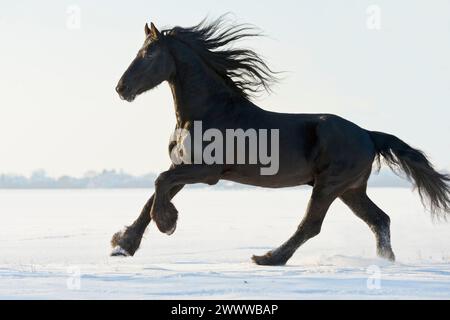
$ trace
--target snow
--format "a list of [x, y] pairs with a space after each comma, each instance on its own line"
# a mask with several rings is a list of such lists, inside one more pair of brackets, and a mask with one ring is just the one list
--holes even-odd
[[206, 189], [184, 189], [173, 202], [180, 212], [177, 230], [171, 237], [161, 234], [151, 225], [135, 257], [121, 258], [109, 257], [111, 235], [135, 219], [152, 191], [140, 189], [116, 190], [0, 190], [1, 233], [0, 238], [0, 298], [7, 299], [257, 299], [432, 299], [450, 299], [450, 224], [434, 223], [422, 207], [418, 196], [408, 189], [394, 188], [373, 188], [369, 190], [371, 198], [391, 216], [393, 249], [397, 257], [396, 264], [376, 258], [374, 237], [366, 225], [356, 217], [339, 200], [334, 203], [325, 220], [321, 234], [301, 247], [285, 267], [264, 267], [251, 264], [251, 254], [262, 254], [285, 241], [294, 232], [304, 212], [311, 190], [302, 188], [279, 190], [254, 189], [220, 190]]

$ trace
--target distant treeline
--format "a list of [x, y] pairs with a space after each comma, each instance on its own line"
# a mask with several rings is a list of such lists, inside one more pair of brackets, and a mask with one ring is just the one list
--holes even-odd
[[53, 178], [48, 176], [45, 171], [40, 170], [33, 173], [29, 178], [21, 175], [4, 174], [0, 175], [0, 188], [17, 189], [54, 189], [77, 188], [144, 188], [153, 187], [156, 175], [152, 174], [148, 174], [141, 176], [134, 176], [121, 171], [111, 170], [105, 170], [99, 173], [89, 173], [82, 177], [62, 176], [58, 178]]
[[[105, 170], [101, 172], [90, 172], [81, 177], [62, 176], [57, 178], [49, 177], [44, 170], [38, 170], [28, 177], [22, 175], [4, 174], [0, 174], [0, 189], [66, 189], [111, 188], [153, 188], [157, 174], [149, 173], [144, 175], [136, 176], [121, 171], [111, 170]], [[368, 185], [382, 187], [407, 187], [411, 185], [408, 181], [401, 179], [389, 171], [384, 170], [377, 174], [373, 173]], [[219, 188], [244, 188], [245, 186], [229, 182], [221, 182], [218, 185]], [[199, 185], [195, 187], [201, 187], [204, 185]]]

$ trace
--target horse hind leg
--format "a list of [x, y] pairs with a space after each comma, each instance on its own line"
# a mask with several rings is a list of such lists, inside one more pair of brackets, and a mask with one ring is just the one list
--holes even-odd
[[366, 193], [366, 187], [358, 189], [350, 190], [341, 195], [341, 199], [354, 213], [358, 217], [366, 223], [375, 235], [377, 246], [377, 252], [378, 256], [391, 261], [395, 261], [395, 256], [392, 250], [390, 235], [390, 217], [375, 204], [371, 200]]
[[320, 233], [321, 227], [329, 207], [336, 198], [334, 194], [329, 192], [327, 188], [321, 189], [323, 188], [315, 186], [306, 211], [306, 213], [296, 232], [284, 243], [280, 247], [261, 256], [253, 256], [252, 259], [257, 265], [285, 265], [286, 263], [300, 246], [307, 241]]

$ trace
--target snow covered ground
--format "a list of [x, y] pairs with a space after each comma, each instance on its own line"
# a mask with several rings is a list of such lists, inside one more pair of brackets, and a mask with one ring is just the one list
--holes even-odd
[[109, 241], [113, 233], [134, 220], [152, 190], [0, 190], [0, 299], [172, 299], [238, 299], [323, 299], [370, 299], [395, 298], [418, 299], [427, 298], [450, 299], [450, 224], [433, 224], [428, 213], [424, 212], [418, 196], [407, 189], [372, 188], [369, 195], [390, 215], [392, 220], [392, 240], [397, 263], [389, 263], [376, 258], [373, 235], [365, 224], [357, 218], [338, 200], [334, 203], [326, 219], [320, 235], [301, 247], [285, 267], [263, 267], [252, 264], [250, 258], [252, 254], [261, 254], [285, 241], [294, 231], [302, 216], [310, 193], [308, 189], [271, 190], [257, 189], [225, 191], [210, 189], [183, 190], [174, 201], [181, 215], [176, 233], [171, 237], [158, 233], [154, 225], [149, 228], [140, 250], [133, 258], [109, 258]]

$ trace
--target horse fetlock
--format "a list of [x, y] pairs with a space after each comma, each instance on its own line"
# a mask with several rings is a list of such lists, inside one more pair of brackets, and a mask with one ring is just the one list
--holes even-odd
[[382, 258], [386, 259], [390, 261], [395, 261], [395, 256], [392, 250], [390, 238], [390, 233], [388, 228], [386, 228], [379, 231], [376, 236], [377, 240], [377, 255]]
[[395, 260], [395, 255], [390, 247], [378, 247], [377, 250], [377, 255], [381, 258], [394, 262]]

